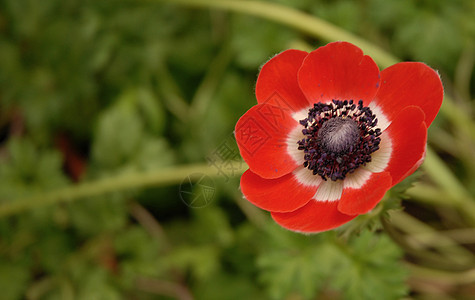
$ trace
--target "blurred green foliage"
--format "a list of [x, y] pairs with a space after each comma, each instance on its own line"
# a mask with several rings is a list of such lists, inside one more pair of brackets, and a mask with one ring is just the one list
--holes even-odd
[[[293, 46], [308, 43], [315, 47], [325, 43], [277, 23], [249, 16], [213, 10], [198, 10], [159, 1], [2, 0], [0, 4], [0, 205], [8, 205], [21, 198], [67, 187], [78, 181], [89, 182], [117, 175], [143, 173], [187, 163], [204, 162], [231, 134], [238, 118], [255, 103], [253, 90], [259, 66], [276, 53]], [[181, 201], [178, 186], [123, 191], [119, 186], [116, 192], [37, 208], [0, 219], [0, 290], [2, 299], [264, 299], [398, 299], [408, 294], [408, 272], [402, 263], [403, 250], [381, 231], [377, 217], [369, 222], [364, 216], [348, 227], [356, 234], [343, 238], [334, 232], [308, 236], [288, 232], [273, 224], [269, 217], [242, 200], [237, 177], [216, 176], [213, 203], [205, 208], [193, 209]], [[378, 0], [356, 1], [277, 0], [273, 1], [314, 15], [371, 41], [403, 59], [423, 61], [438, 69], [449, 82], [458, 76], [469, 87], [465, 94], [474, 94], [474, 79], [459, 70], [470, 58], [475, 39], [475, 3], [469, 0], [443, 1]], [[385, 209], [398, 207], [399, 191], [394, 191]]]

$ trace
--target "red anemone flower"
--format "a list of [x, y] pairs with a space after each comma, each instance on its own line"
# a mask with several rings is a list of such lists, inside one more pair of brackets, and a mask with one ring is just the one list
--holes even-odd
[[380, 72], [374, 61], [357, 47], [347, 42], [334, 42], [309, 53], [297, 50], [287, 50], [275, 56], [262, 67], [256, 85], [256, 96], [258, 104], [249, 109], [236, 123], [235, 136], [242, 156], [250, 168], [241, 176], [241, 189], [245, 197], [256, 206], [271, 212], [272, 218], [283, 227], [297, 232], [319, 232], [335, 228], [374, 208], [388, 190], [416, 170], [425, 158], [427, 130], [438, 112], [443, 98], [443, 88], [438, 73], [423, 63], [415, 62], [398, 63]]

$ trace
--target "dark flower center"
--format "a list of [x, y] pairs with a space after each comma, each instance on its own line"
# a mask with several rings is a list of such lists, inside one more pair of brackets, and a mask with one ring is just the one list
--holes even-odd
[[381, 130], [375, 127], [378, 120], [369, 107], [364, 107], [361, 99], [356, 106], [352, 100], [333, 100], [330, 104], [317, 103], [309, 110], [307, 118], [300, 120], [300, 124], [304, 126], [302, 133], [306, 136], [298, 142], [298, 149], [304, 151], [304, 167], [312, 170], [314, 175], [320, 175], [324, 181], [329, 178], [334, 181], [345, 178], [347, 174], [355, 171], [358, 167], [371, 161], [371, 153], [379, 149]]
[[352, 145], [356, 144], [358, 140], [359, 136], [359, 130], [357, 124], [354, 120], [349, 118], [345, 118], [338, 116], [327, 121], [323, 123], [317, 134], [317, 140], [320, 147], [323, 151], [327, 152], [331, 152], [341, 154], [349, 151]]

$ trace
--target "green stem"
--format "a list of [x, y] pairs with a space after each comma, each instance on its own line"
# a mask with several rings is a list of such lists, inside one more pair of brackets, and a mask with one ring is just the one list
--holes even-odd
[[426, 184], [418, 182], [413, 186], [406, 190], [405, 194], [414, 200], [421, 203], [428, 204], [436, 205], [442, 207], [447, 207], [458, 208], [453, 206], [456, 201], [450, 194], [447, 194], [439, 188]]
[[[157, 171], [142, 173], [133, 173], [102, 179], [92, 182], [87, 182], [46, 193], [17, 200], [2, 204], [0, 207], [0, 217], [8, 216], [23, 211], [37, 207], [53, 204], [64, 201], [71, 201], [86, 197], [94, 196], [116, 191], [154, 186], [161, 186], [180, 183], [188, 177], [192, 180], [198, 179], [204, 174], [212, 177], [216, 177], [220, 176], [215, 168], [211, 167], [206, 164], [199, 164], [195, 165], [189, 165], [171, 168]], [[226, 174], [231, 176], [240, 174]]]
[[220, 0], [158, 0], [158, 2], [164, 2], [188, 5], [198, 7], [221, 9], [243, 13], [256, 16], [275, 21], [281, 24], [284, 24], [323, 40], [330, 41], [341, 40], [350, 42], [357, 45], [367, 54], [377, 61], [385, 68], [398, 62], [397, 58], [389, 54], [382, 49], [367, 41], [330, 23], [303, 12], [278, 4], [268, 2], [254, 1]]
[[454, 103], [453, 99], [446, 95], [443, 102], [440, 110], [443, 114], [450, 122], [456, 126], [456, 131], [461, 133], [468, 138], [475, 141], [475, 125], [470, 115], [467, 110], [463, 110]]
[[451, 270], [459, 270], [460, 266], [452, 262], [447, 260], [444, 255], [430, 249], [426, 249], [418, 247], [416, 249], [411, 241], [407, 239], [407, 235], [402, 233], [392, 222], [388, 220], [382, 215], [381, 215], [380, 219], [383, 226], [384, 230], [399, 246], [403, 248], [405, 252], [420, 261], [427, 265], [431, 265], [433, 268], [437, 268]]
[[390, 223], [401, 230], [411, 235], [407, 236], [408, 241], [415, 248], [419, 250], [424, 249], [430, 249], [430, 247], [436, 248], [448, 261], [461, 266], [471, 265], [475, 260], [474, 255], [469, 251], [448, 237], [441, 234], [431, 227], [406, 213], [398, 211], [390, 211]]
[[428, 174], [436, 184], [442, 188], [446, 193], [451, 195], [455, 198], [462, 199], [466, 199], [470, 197], [469, 193], [452, 172], [437, 154], [428, 146], [426, 154], [426, 159], [423, 167]]
[[406, 193], [412, 199], [419, 202], [437, 206], [442, 208], [443, 207], [450, 207], [457, 210], [462, 215], [466, 217], [468, 223], [475, 226], [475, 203], [472, 198], [467, 196], [463, 196], [457, 195], [448, 191], [421, 183], [417, 183], [412, 187], [407, 190]]
[[168, 110], [178, 119], [184, 122], [186, 122], [188, 118], [189, 106], [181, 93], [180, 89], [174, 79], [167, 67], [163, 62], [158, 65], [157, 71], [160, 82], [157, 82], [157, 85], [162, 96], [162, 100]]
[[426, 280], [442, 282], [445, 284], [458, 285], [473, 283], [475, 282], [475, 269], [471, 269], [463, 272], [453, 272], [437, 270], [430, 268], [422, 267], [414, 264], [406, 263], [406, 266], [414, 277]]

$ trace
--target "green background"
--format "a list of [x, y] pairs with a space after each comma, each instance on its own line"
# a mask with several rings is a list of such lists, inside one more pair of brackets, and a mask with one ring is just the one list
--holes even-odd
[[[281, 0], [260, 2], [200, 0], [161, 1], [87, 0], [0, 0], [0, 299], [465, 299], [475, 296], [475, 127], [473, 119], [475, 84], [475, 2], [468, 0], [385, 0], [339, 1]], [[302, 235], [286, 231], [273, 223], [269, 215], [246, 202], [239, 190], [239, 176], [246, 167], [240, 159], [232, 135], [237, 119], [255, 104], [254, 87], [259, 67], [273, 55], [291, 47], [309, 51], [336, 39], [356, 43], [383, 68], [400, 60], [423, 61], [439, 71], [447, 94], [441, 111], [429, 131], [429, 151], [422, 169], [392, 190], [376, 209], [337, 230], [317, 235]]]

